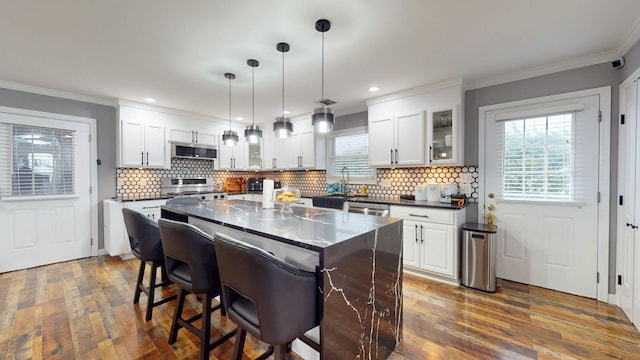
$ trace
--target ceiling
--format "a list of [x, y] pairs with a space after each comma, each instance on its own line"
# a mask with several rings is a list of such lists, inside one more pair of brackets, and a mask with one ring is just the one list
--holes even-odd
[[[0, 80], [109, 100], [120, 99], [141, 102], [147, 97], [156, 98], [155, 105], [229, 120], [228, 82], [222, 74], [233, 71], [237, 77], [232, 83], [232, 119], [242, 115], [244, 122], [252, 122], [251, 69], [245, 61], [253, 57], [261, 62], [255, 70], [255, 123], [271, 122], [282, 110], [282, 54], [276, 50], [276, 42], [288, 42], [292, 48], [285, 56], [285, 107], [292, 115], [309, 114], [321, 98], [321, 34], [315, 30], [315, 21], [323, 17], [331, 21], [331, 30], [325, 33], [325, 97], [336, 101], [335, 112], [339, 115], [366, 109], [366, 99], [423, 85], [460, 78], [471, 87], [538, 73], [547, 69], [559, 69], [608, 61], [620, 55], [634, 38], [640, 15], [640, 0], [482, 0], [333, 0], [313, 1], [287, 0], [191, 0], [186, 2], [171, 0], [46, 1], [0, 0]], [[381, 88], [376, 94], [367, 91], [372, 85]]]

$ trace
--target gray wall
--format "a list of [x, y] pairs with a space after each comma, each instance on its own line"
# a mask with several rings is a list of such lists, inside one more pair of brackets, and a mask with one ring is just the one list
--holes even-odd
[[625, 63], [624, 67], [621, 69], [621, 81], [626, 80], [636, 69], [640, 67], [640, 40], [624, 55]]
[[0, 88], [0, 106], [10, 107], [82, 117], [92, 118], [96, 119], [97, 134], [93, 134], [97, 141], [97, 154], [101, 164], [98, 168], [98, 209], [98, 231], [99, 237], [98, 244], [100, 249], [104, 248], [103, 230], [102, 199], [115, 197], [116, 181], [116, 107], [106, 106], [24, 92]]
[[[617, 201], [617, 162], [618, 154], [617, 147], [618, 131], [617, 127], [619, 87], [622, 77], [621, 69], [613, 70], [608, 62], [518, 81], [477, 89], [470, 90], [465, 93], [465, 160], [466, 164], [478, 164], [478, 125], [479, 107], [489, 105], [581, 90], [606, 86], [611, 86], [612, 101], [611, 112], [611, 140], [610, 147], [611, 155], [610, 188], [609, 241], [610, 258], [609, 263], [609, 293], [615, 293], [616, 257], [617, 235], [616, 231]], [[471, 207], [467, 212], [467, 219], [471, 221], [477, 221], [478, 207]]]
[[340, 116], [336, 116], [335, 120], [334, 129], [335, 131], [347, 129], [357, 127], [368, 127], [368, 112], [366, 111], [361, 112]]

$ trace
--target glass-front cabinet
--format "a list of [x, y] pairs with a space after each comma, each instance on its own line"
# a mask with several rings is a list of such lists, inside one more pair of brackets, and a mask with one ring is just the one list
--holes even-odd
[[430, 165], [457, 165], [461, 163], [461, 151], [459, 135], [459, 126], [458, 105], [442, 108], [434, 109], [429, 112], [429, 132], [430, 136], [429, 149], [429, 159]]

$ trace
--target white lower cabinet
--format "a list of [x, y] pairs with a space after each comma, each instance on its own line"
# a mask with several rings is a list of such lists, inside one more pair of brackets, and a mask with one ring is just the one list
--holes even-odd
[[459, 284], [460, 276], [460, 229], [466, 218], [466, 210], [424, 208], [411, 206], [392, 206], [390, 208], [390, 216], [403, 219], [403, 263], [405, 270], [448, 283]]
[[227, 199], [230, 200], [244, 200], [261, 202], [262, 200], [262, 194], [256, 193], [253, 193], [249, 194], [233, 194], [227, 195]]
[[156, 221], [161, 217], [161, 206], [166, 204], [167, 199], [155, 200], [148, 200], [124, 202], [116, 200], [108, 199], [103, 201], [104, 225], [104, 249], [112, 256], [120, 256], [124, 259], [132, 258], [130, 245], [123, 218], [122, 211], [123, 208], [128, 208], [132, 210], [137, 211]]

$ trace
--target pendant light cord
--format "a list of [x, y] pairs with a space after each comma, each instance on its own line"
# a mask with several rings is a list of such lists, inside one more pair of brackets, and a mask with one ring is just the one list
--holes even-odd
[[324, 32], [322, 32], [322, 57], [321, 55], [322, 71], [321, 90], [321, 100], [324, 108], [325, 104], [324, 106]]
[[252, 126], [255, 126], [255, 90], [254, 75], [255, 67], [252, 67]]
[[231, 118], [232, 114], [231, 109], [231, 79], [230, 77], [228, 83], [229, 89], [229, 125], [230, 125], [229, 129], [231, 132]]
[[285, 92], [284, 87], [285, 89], [285, 55], [284, 57], [285, 52], [283, 50], [282, 55], [282, 112], [281, 116], [283, 117], [283, 122], [285, 117], [284, 112], [284, 105], [285, 101], [284, 100]]

